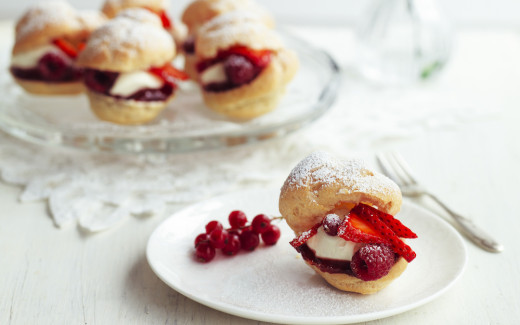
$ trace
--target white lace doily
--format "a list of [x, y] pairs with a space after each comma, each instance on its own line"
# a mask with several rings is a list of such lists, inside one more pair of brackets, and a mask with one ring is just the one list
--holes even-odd
[[81, 228], [91, 231], [105, 230], [131, 216], [159, 216], [164, 214], [171, 203], [189, 203], [214, 195], [245, 187], [266, 186], [280, 186], [294, 165], [313, 150], [326, 150], [344, 156], [370, 151], [374, 144], [387, 139], [409, 138], [434, 129], [457, 126], [462, 123], [495, 113], [483, 98], [453, 90], [441, 89], [436, 85], [422, 86], [411, 89], [378, 90], [346, 78], [334, 107], [322, 118], [307, 128], [287, 138], [221, 151], [214, 151], [162, 157], [97, 154], [61, 148], [41, 146], [24, 142], [0, 132], [0, 170], [3, 181], [22, 186], [21, 202], [48, 200], [49, 211], [55, 223], [59, 227], [77, 222]]

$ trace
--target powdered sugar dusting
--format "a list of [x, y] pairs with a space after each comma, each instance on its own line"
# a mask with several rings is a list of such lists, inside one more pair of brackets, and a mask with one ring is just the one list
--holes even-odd
[[201, 27], [201, 32], [213, 29], [220, 25], [221, 26], [225, 26], [231, 24], [229, 23], [239, 24], [247, 22], [259, 23], [263, 23], [263, 17], [258, 13], [253, 11], [243, 10], [235, 10], [223, 14], [216, 17], [212, 19], [206, 23]]
[[140, 8], [130, 8], [122, 11], [116, 16], [119, 18], [126, 18], [134, 20], [138, 22], [145, 23], [150, 23], [158, 26], [162, 26], [161, 21], [157, 15], [148, 10]]
[[158, 51], [170, 53], [173, 58], [175, 48], [171, 37], [162, 27], [149, 23], [137, 23], [135, 18], [121, 17], [117, 17], [93, 32], [85, 49], [80, 57], [80, 62], [83, 57], [96, 56], [99, 52], [110, 53], [112, 58], [116, 57], [118, 52], [124, 52], [125, 56], [136, 59], [139, 58], [144, 50], [150, 50], [154, 49]]
[[267, 49], [276, 50], [283, 47], [283, 42], [277, 33], [257, 21], [245, 21], [238, 23], [224, 23], [216, 25], [211, 28], [204, 26], [200, 29], [196, 43], [196, 51], [198, 55], [209, 57], [216, 55], [219, 49], [224, 49], [237, 44], [243, 45], [253, 49]]
[[169, 1], [167, 0], [107, 0], [107, 3], [111, 5], [113, 7], [123, 8], [138, 7], [143, 7], [160, 8], [164, 9], [169, 8]]
[[[51, 24], [61, 24], [64, 22], [70, 22], [70, 24], [74, 24], [74, 20], [77, 15], [76, 11], [65, 1], [56, 0], [54, 1], [46, 1], [37, 3], [30, 7], [22, 19], [24, 23], [19, 25], [17, 29], [16, 38], [18, 40], [22, 39], [35, 32], [38, 31]], [[77, 21], [78, 27], [79, 29], [79, 21]], [[23, 19], [27, 17], [27, 19]]]
[[356, 192], [380, 192], [384, 193], [396, 191], [399, 191], [396, 184], [386, 177], [368, 168], [362, 160], [340, 160], [323, 151], [317, 151], [304, 158], [290, 173], [284, 185], [284, 189], [291, 187], [298, 188], [308, 186], [312, 188], [316, 185], [325, 186], [340, 182], [347, 185], [343, 190], [345, 194]]

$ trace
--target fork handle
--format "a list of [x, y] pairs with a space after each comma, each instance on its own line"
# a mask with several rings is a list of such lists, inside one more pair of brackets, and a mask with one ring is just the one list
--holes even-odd
[[449, 214], [453, 217], [454, 221], [459, 225], [469, 239], [479, 246], [488, 251], [496, 253], [503, 252], [504, 246], [496, 241], [488, 234], [481, 228], [476, 225], [469, 219], [453, 211], [434, 195], [430, 193], [424, 193], [431, 198], [441, 207]]

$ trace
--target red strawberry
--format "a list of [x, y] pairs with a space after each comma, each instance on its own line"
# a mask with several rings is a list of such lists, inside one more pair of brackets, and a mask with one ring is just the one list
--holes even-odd
[[294, 248], [296, 248], [302, 245], [309, 239], [315, 235], [316, 235], [318, 229], [321, 225], [321, 223], [317, 223], [319, 224], [314, 225], [311, 229], [305, 232], [304, 232], [297, 237], [293, 239], [290, 243]]
[[187, 80], [189, 77], [186, 73], [182, 71], [177, 69], [170, 64], [168, 63], [161, 67], [153, 67], [149, 69], [150, 72], [156, 75], [172, 85], [175, 85], [178, 80]]
[[384, 243], [389, 244], [388, 240], [387, 240], [375, 229], [373, 225], [369, 223], [364, 220], [359, 216], [351, 212], [344, 220], [342, 224], [338, 227], [338, 236], [348, 241], [359, 243], [375, 244], [379, 244]]
[[172, 25], [171, 21], [167, 14], [165, 10], [161, 10], [158, 14], [158, 15], [161, 20], [162, 24], [165, 29], [169, 29], [173, 26]]
[[270, 61], [272, 52], [269, 50], [256, 50], [243, 46], [234, 46], [226, 51], [226, 54], [224, 54], [226, 57], [232, 54], [237, 54], [245, 57], [251, 61], [255, 66], [262, 68], [268, 65]]
[[53, 44], [57, 46], [58, 47], [71, 58], [76, 58], [78, 54], [78, 50], [74, 47], [74, 45], [67, 41], [63, 39], [58, 38], [58, 39], [53, 40]]
[[417, 235], [412, 231], [401, 223], [398, 219], [394, 218], [392, 215], [385, 213], [370, 206], [364, 204], [360, 204], [355, 207], [356, 213], [363, 215], [372, 215], [378, 218], [388, 226], [398, 237], [405, 238], [417, 238]]
[[354, 219], [359, 218], [365, 221], [371, 225], [371, 229], [379, 233], [392, 248], [394, 252], [405, 258], [409, 263], [416, 257], [416, 253], [406, 244], [400, 239], [394, 231], [381, 220], [379, 218], [376, 214], [372, 213], [373, 208], [363, 204], [359, 204], [351, 210], [349, 214], [347, 219]]

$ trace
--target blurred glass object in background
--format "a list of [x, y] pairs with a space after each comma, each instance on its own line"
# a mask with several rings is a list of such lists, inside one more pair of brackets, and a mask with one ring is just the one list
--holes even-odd
[[422, 80], [429, 79], [440, 72], [449, 59], [452, 48], [452, 29], [443, 13], [439, 10], [435, 0], [373, 0], [365, 15], [358, 25], [356, 33], [357, 39], [357, 68], [361, 75], [372, 81], [384, 84], [407, 84]]

